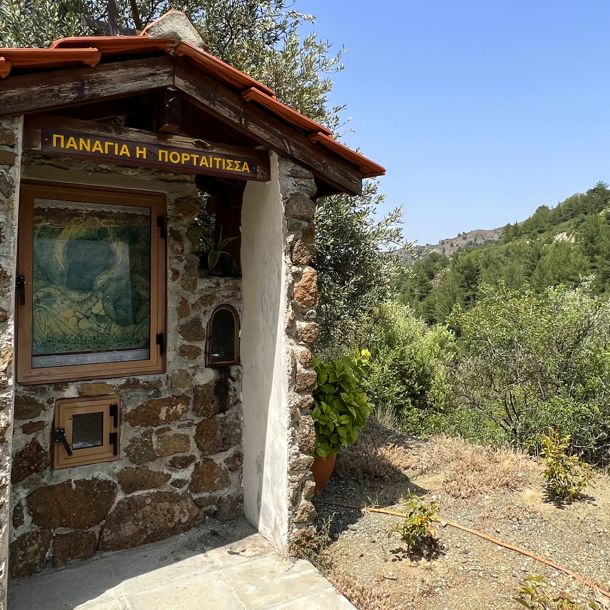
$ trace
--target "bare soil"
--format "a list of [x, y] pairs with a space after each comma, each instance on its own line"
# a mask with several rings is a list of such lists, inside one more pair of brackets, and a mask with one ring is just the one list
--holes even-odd
[[330, 523], [331, 543], [320, 558], [326, 574], [360, 610], [516, 609], [521, 607], [514, 599], [527, 575], [544, 575], [554, 595], [567, 592], [579, 599], [596, 600], [602, 608], [610, 608], [609, 600], [553, 569], [520, 554], [448, 526], [437, 527], [438, 549], [426, 555], [409, 553], [398, 532], [391, 532], [400, 522], [400, 518], [348, 508], [373, 505], [401, 511], [400, 499], [409, 492], [439, 502], [441, 519], [454, 521], [557, 562], [610, 589], [610, 480], [600, 472], [584, 499], [562, 507], [547, 498], [540, 462], [516, 451], [475, 446], [460, 439], [442, 436], [425, 441], [415, 441], [399, 436], [374, 421], [363, 434], [359, 443], [339, 455], [335, 474], [324, 493], [316, 499], [320, 523]]

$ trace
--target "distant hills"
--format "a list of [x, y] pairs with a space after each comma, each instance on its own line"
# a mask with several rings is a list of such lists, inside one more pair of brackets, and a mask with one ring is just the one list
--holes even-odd
[[475, 246], [479, 246], [499, 241], [502, 235], [503, 227], [494, 229], [477, 229], [461, 233], [454, 237], [448, 238], [441, 240], [437, 243], [421, 245], [416, 244], [412, 247], [411, 251], [405, 258], [407, 262], [412, 262], [425, 256], [433, 252], [450, 257], [458, 252]]
[[401, 286], [401, 299], [429, 322], [444, 321], [456, 304], [467, 308], [476, 302], [482, 285], [503, 283], [512, 288], [530, 287], [535, 290], [558, 284], [575, 286], [586, 277], [591, 278], [594, 291], [600, 294], [610, 294], [610, 191], [605, 183], [600, 182], [585, 193], [573, 195], [554, 207], [541, 206], [528, 218], [521, 222], [496, 229], [470, 231], [434, 244], [414, 247], [413, 251], [403, 258], [407, 267]]

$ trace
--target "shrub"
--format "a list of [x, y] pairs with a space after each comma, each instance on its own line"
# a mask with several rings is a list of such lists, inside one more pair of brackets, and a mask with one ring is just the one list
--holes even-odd
[[431, 501], [427, 501], [415, 495], [411, 495], [403, 499], [403, 505], [406, 515], [401, 525], [396, 528], [400, 531], [401, 538], [407, 545], [408, 551], [417, 551], [428, 546], [436, 546], [437, 541], [434, 524], [440, 521], [438, 514], [438, 503]]
[[409, 434], [421, 435], [436, 430], [436, 422], [446, 403], [449, 389], [446, 372], [453, 353], [453, 335], [441, 325], [429, 329], [423, 321], [417, 318], [407, 306], [392, 302], [379, 305], [370, 323], [364, 329], [367, 343], [372, 353], [370, 371], [366, 381], [366, 390], [380, 421], [392, 425], [395, 421]]
[[556, 430], [550, 430], [548, 434], [541, 436], [542, 454], [545, 461], [544, 475], [549, 493], [554, 498], [564, 502], [570, 502], [580, 497], [582, 493], [593, 477], [593, 473], [591, 467], [584, 463], [575, 455], [568, 455], [567, 451], [570, 444], [570, 435], [560, 435]]
[[456, 344], [457, 354], [449, 374], [456, 408], [450, 416], [456, 432], [485, 441], [510, 442], [521, 447], [530, 447], [549, 426], [557, 427], [571, 436], [573, 446], [578, 447], [589, 462], [608, 463], [610, 440], [610, 394], [607, 390], [607, 381], [610, 376], [610, 304], [593, 295], [587, 285], [577, 289], [550, 288], [539, 294], [526, 290], [513, 290], [500, 286], [485, 288], [479, 302], [469, 311], [456, 310], [449, 321], [457, 336]]
[[539, 575], [532, 575], [526, 577], [523, 585], [514, 599], [521, 605], [529, 610], [601, 610], [601, 606], [593, 600], [587, 600], [579, 601], [567, 593], [561, 593], [556, 596], [549, 592], [548, 585], [543, 577]]
[[371, 409], [368, 399], [362, 388], [363, 379], [367, 376], [370, 353], [365, 349], [354, 354], [328, 361], [323, 361], [318, 358], [314, 359], [314, 368], [317, 374], [317, 386], [314, 392], [314, 408], [312, 414], [315, 423], [316, 435], [315, 455], [322, 458], [337, 453], [342, 446], [348, 446], [356, 442], [360, 431], [365, 425]]

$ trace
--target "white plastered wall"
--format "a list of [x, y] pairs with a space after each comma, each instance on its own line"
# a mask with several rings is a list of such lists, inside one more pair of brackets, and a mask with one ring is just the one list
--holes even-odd
[[271, 180], [266, 183], [249, 182], [244, 192], [242, 218], [242, 245], [241, 256], [243, 276], [242, 283], [243, 313], [241, 331], [241, 358], [243, 365], [243, 442], [244, 464], [243, 476], [245, 516], [264, 536], [278, 547], [285, 548], [288, 542], [289, 513], [288, 498], [288, 447], [289, 425], [288, 390], [288, 363], [285, 333], [288, 302], [286, 291], [288, 270], [284, 258], [284, 212], [279, 184], [278, 157], [271, 154]]

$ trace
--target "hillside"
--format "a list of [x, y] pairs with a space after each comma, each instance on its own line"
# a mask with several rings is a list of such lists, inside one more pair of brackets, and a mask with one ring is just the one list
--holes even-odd
[[408, 262], [414, 262], [432, 253], [435, 253], [447, 256], [452, 256], [458, 252], [466, 249], [491, 243], [499, 242], [504, 228], [497, 228], [495, 229], [477, 229], [461, 233], [454, 237], [444, 239], [439, 241], [438, 243], [413, 246]]
[[527, 220], [492, 231], [472, 231], [434, 245], [423, 246], [416, 257], [410, 262], [401, 285], [401, 300], [430, 322], [444, 321], [456, 304], [468, 307], [475, 303], [482, 285], [503, 283], [512, 288], [528, 287], [536, 291], [559, 284], [575, 286], [586, 277], [591, 278], [596, 292], [602, 295], [610, 290], [610, 191], [605, 183], [599, 183], [583, 194], [575, 194], [554, 207], [540, 206]]

